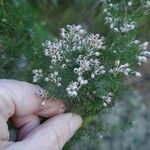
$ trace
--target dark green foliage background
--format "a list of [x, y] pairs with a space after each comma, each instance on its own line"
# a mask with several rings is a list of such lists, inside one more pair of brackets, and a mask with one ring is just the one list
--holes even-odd
[[[0, 62], [1, 63], [0, 67], [1, 71], [1, 78], [9, 78], [26, 80], [31, 81], [31, 77], [27, 76], [26, 78], [25, 70], [26, 72], [29, 68], [29, 64], [31, 64], [32, 59], [34, 55], [34, 51], [37, 49], [38, 51], [41, 47], [42, 40], [46, 39], [45, 37], [46, 35], [39, 22], [37, 22], [36, 17], [36, 13], [33, 12], [29, 4], [25, 1], [7, 0], [5, 1], [1, 0], [0, 3], [0, 51], [4, 56], [4, 58], [2, 56], [1, 59], [6, 59], [5, 60]], [[25, 61], [23, 64], [22, 62], [24, 57]]]

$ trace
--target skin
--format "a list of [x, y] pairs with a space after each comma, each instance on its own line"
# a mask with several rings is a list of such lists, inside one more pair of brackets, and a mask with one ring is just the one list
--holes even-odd
[[[42, 106], [42, 99], [38, 96], [35, 93], [42, 89], [38, 86], [34, 85], [24, 82], [11, 80], [0, 80], [0, 150], [57, 150], [61, 150], [66, 142], [69, 140], [80, 126], [82, 122], [81, 117], [77, 115], [69, 113], [64, 113], [65, 110], [63, 102], [59, 100], [55, 101], [46, 101], [45, 107]], [[9, 133], [7, 123], [8, 119], [10, 119], [15, 127], [18, 129], [17, 142], [9, 141]], [[41, 116], [49, 119], [42, 124], [40, 124], [39, 116]]]

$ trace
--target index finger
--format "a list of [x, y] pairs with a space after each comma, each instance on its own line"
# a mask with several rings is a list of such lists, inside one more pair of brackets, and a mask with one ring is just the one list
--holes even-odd
[[[24, 82], [12, 80], [0, 80], [0, 115], [3, 119], [3, 128], [5, 128], [5, 133], [7, 136], [6, 140], [7, 138], [8, 140], [8, 131], [6, 121], [11, 117], [15, 126], [18, 128], [22, 127], [27, 124], [33, 125], [30, 127], [24, 131], [22, 131], [27, 133], [39, 124], [39, 122], [37, 118], [38, 116], [49, 117], [64, 112], [64, 105], [62, 101], [47, 101], [46, 103], [46, 107], [42, 107], [42, 99], [35, 94], [37, 92], [40, 90], [40, 87], [35, 85]], [[4, 133], [1, 133], [0, 137], [4, 137]]]
[[[35, 94], [41, 89], [40, 87], [26, 82], [11, 80], [0, 80], [0, 94], [2, 101], [0, 102], [4, 105], [1, 113], [6, 114], [4, 115], [7, 119], [8, 118], [13, 115], [16, 117], [20, 117], [30, 115], [28, 114], [33, 114], [40, 115], [44, 117], [48, 117], [56, 113], [58, 112], [53, 112], [57, 109], [65, 107], [64, 106], [63, 102], [59, 100], [54, 101], [50, 101], [50, 100], [46, 102], [46, 106], [44, 109], [42, 106], [42, 99], [38, 96]], [[7, 115], [6, 112], [6, 107], [7, 109]], [[57, 110], [57, 111], [61, 111], [59, 110]]]

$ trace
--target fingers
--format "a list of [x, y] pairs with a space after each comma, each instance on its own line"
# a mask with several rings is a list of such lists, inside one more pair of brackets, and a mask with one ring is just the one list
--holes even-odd
[[48, 117], [63, 113], [65, 111], [65, 107], [64, 103], [60, 100], [56, 100], [54, 101], [46, 101], [45, 104], [44, 108], [41, 108], [37, 113], [38, 115], [44, 117], [48, 118]]
[[0, 114], [0, 141], [8, 140], [7, 141], [9, 140], [9, 134], [8, 127], [6, 122]]
[[[31, 131], [40, 125], [40, 121], [39, 117], [38, 117], [34, 115], [30, 115], [32, 116], [28, 116], [28, 118], [23, 118], [23, 122], [24, 120], [28, 120], [26, 123], [22, 122], [23, 126], [21, 126], [21, 127], [18, 131], [17, 135], [17, 139], [15, 140], [19, 141], [26, 137]], [[21, 123], [22, 119], [21, 117], [20, 120], [17, 121], [20, 121]]]
[[[40, 126], [39, 125], [38, 115], [45, 117], [49, 117], [53, 115], [63, 113], [64, 111], [64, 104], [60, 101], [52, 101], [54, 102], [48, 101], [46, 102], [45, 107], [42, 107], [42, 99], [35, 94], [39, 89], [39, 87], [25, 82], [16, 81], [8, 80], [0, 80], [0, 115], [3, 120], [0, 120], [0, 123], [3, 122], [3, 127], [7, 133], [7, 134], [4, 133], [0, 134], [0, 138], [0, 142], [5, 145], [9, 137], [9, 135], [6, 122], [7, 122], [8, 118], [12, 117], [13, 122], [17, 128], [21, 128], [18, 134], [20, 139], [25, 138], [22, 142], [18, 142], [11, 145], [14, 147], [22, 147], [22, 143], [26, 145], [25, 149], [29, 148], [33, 148], [37, 146], [36, 150], [47, 149], [55, 149], [57, 150], [62, 148], [63, 146], [79, 127], [82, 121], [80, 117], [75, 115], [69, 114], [64, 114], [58, 115], [50, 119]], [[6, 141], [2, 141], [3, 138]]]
[[[3, 106], [5, 113], [7, 108], [9, 111], [8, 113], [12, 115], [12, 112], [15, 117], [21, 117], [26, 116], [32, 114], [42, 115], [46, 117], [50, 117], [52, 115], [60, 113], [63, 111], [65, 111], [61, 109], [65, 106], [64, 105], [62, 101], [52, 101], [54, 102], [48, 101], [46, 105], [46, 110], [43, 106], [42, 108], [42, 99], [34, 93], [40, 92], [39, 91], [41, 88], [38, 86], [24, 82], [12, 80], [0, 80], [0, 95], [5, 106], [5, 107]], [[8, 117], [10, 117], [10, 115], [5, 116]], [[14, 109], [15, 107], [15, 111]]]
[[0, 114], [0, 150], [2, 150], [7, 144], [8, 146], [10, 142], [8, 142], [9, 138], [9, 134], [8, 127], [6, 122]]
[[[7, 127], [7, 121], [10, 117], [13, 122], [14, 126], [20, 129], [21, 127], [21, 129], [18, 134], [19, 139], [21, 139], [27, 135], [28, 133], [39, 125], [38, 117], [39, 115], [43, 117], [50, 117], [53, 115], [59, 114], [64, 112], [64, 105], [62, 101], [55, 101], [51, 102], [50, 100], [46, 102], [46, 104], [44, 108], [42, 105], [42, 99], [34, 93], [37, 93], [41, 88], [38, 86], [24, 82], [12, 80], [0, 80], [0, 115], [3, 119], [3, 123], [2, 124], [2, 120], [0, 120], [0, 125], [1, 123], [0, 130], [5, 128], [4, 132], [0, 132], [0, 138], [5, 139], [3, 138], [7, 135], [7, 138], [5, 138], [7, 140], [9, 139], [9, 135]], [[1, 126], [3, 125], [3, 128]]]
[[0, 110], [3, 110], [0, 112], [7, 122], [7, 119], [11, 117], [13, 114], [14, 118], [19, 118], [30, 115], [34, 114], [36, 115], [40, 115], [44, 117], [50, 117], [50, 116], [64, 112], [64, 105], [62, 101], [55, 101], [51, 102], [50, 100], [45, 104], [46, 108], [44, 107], [42, 107], [42, 99], [34, 93], [37, 93], [41, 88], [38, 86], [24, 82], [12, 80], [0, 80]]
[[80, 118], [79, 116], [70, 113], [66, 114], [61, 114], [56, 116], [51, 119], [50, 119], [34, 130], [29, 134], [27, 136], [24, 141], [25, 142], [34, 147], [36, 142], [36, 149], [39, 150], [41, 149], [46, 150], [52, 149], [55, 150], [61, 150], [64, 145], [73, 135], [80, 126], [82, 122], [81, 116]]
[[[0, 88], [3, 88], [4, 92], [0, 94], [3, 95], [4, 95], [5, 92], [5, 97], [2, 99], [5, 99], [5, 101], [9, 101], [8, 106], [10, 102], [13, 102], [15, 106], [15, 112], [14, 115], [17, 117], [26, 116], [30, 114], [34, 114], [37, 113], [43, 109], [45, 108], [43, 107], [42, 106], [42, 101], [41, 97], [37, 96], [36, 93], [37, 93], [42, 89], [38, 86], [24, 82], [12, 80], [0, 80]], [[52, 108], [53, 106], [54, 108], [56, 103], [56, 108], [57, 107], [59, 107], [62, 102], [58, 103], [58, 102], [55, 103], [55, 102], [52, 103], [50, 102], [49, 101], [47, 106]], [[10, 109], [14, 107], [11, 106]], [[48, 111], [49, 111], [49, 109], [47, 109]], [[58, 104], [59, 106], [57, 106]], [[58, 111], [60, 111], [59, 109]], [[44, 113], [46, 113], [45, 111]]]

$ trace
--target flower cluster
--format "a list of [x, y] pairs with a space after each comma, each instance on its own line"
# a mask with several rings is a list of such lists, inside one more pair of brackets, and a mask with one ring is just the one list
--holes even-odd
[[150, 57], [150, 52], [148, 50], [149, 42], [146, 41], [146, 42], [139, 44], [139, 49], [141, 50], [140, 55], [136, 58], [138, 58], [138, 64], [140, 65], [147, 62], [149, 55]]
[[33, 82], [39, 82], [37, 81], [43, 78], [43, 73], [41, 72], [44, 72], [40, 69], [35, 69], [34, 71], [33, 69], [33, 74], [34, 74], [33, 78]]
[[103, 11], [106, 15], [105, 20], [107, 25], [108, 24], [110, 25], [110, 29], [111, 29], [115, 32], [119, 32], [126, 33], [131, 31], [135, 29], [136, 25], [136, 23], [134, 22], [128, 22], [124, 20], [123, 22], [120, 22], [121, 18], [117, 17], [119, 18], [113, 16], [109, 11], [108, 13], [108, 9], [105, 8]]
[[[75, 62], [79, 66], [78, 68], [74, 68], [74, 73], [77, 74], [78, 77], [76, 82], [74, 82], [72, 83], [75, 83], [78, 87], [76, 88], [76, 92], [83, 86], [81, 85], [86, 85], [88, 82], [88, 80], [84, 80], [84, 79], [83, 75], [87, 72], [89, 72], [91, 78], [95, 78], [96, 75], [100, 75], [105, 73], [106, 71], [105, 72], [105, 67], [102, 65], [101, 64], [100, 60], [97, 58], [94, 59], [94, 57], [96, 57], [100, 56], [100, 53], [99, 52], [95, 52], [91, 50], [88, 54], [88, 55], [85, 56], [79, 55]], [[68, 92], [68, 88], [69, 89], [71, 88], [72, 82], [71, 82], [69, 86], [67, 88], [67, 91], [70, 96], [72, 96], [72, 94], [70, 90]], [[74, 91], [73, 92], [74, 94]]]
[[78, 95], [77, 91], [82, 87], [80, 86], [85, 85], [89, 82], [86, 80], [84, 80], [82, 76], [80, 77], [78, 77], [78, 82], [71, 82], [67, 88], [66, 89], [66, 90], [68, 94], [69, 95], [73, 97], [75, 97]]
[[141, 74], [139, 72], [135, 71], [133, 71], [130, 67], [129, 63], [127, 63], [122, 65], [120, 64], [120, 60], [117, 60], [115, 63], [115, 68], [109, 70], [109, 72], [115, 74], [115, 75], [119, 73], [121, 73], [125, 75], [126, 76], [130, 76], [128, 75], [133, 74], [137, 77], [141, 77]]
[[[120, 17], [121, 16], [114, 16], [113, 11], [118, 12], [120, 11], [119, 6], [118, 4], [114, 4], [106, 1], [104, 2], [105, 6], [103, 10], [103, 11], [105, 15], [105, 20], [106, 24], [109, 24], [110, 28], [111, 29], [115, 32], [117, 32], [126, 33], [131, 31], [135, 29], [136, 25], [136, 22], [132, 21], [129, 21], [129, 19]], [[127, 9], [131, 7], [133, 5], [133, 1], [131, 1], [133, 0], [129, 1], [125, 7], [126, 12], [127, 10]]]
[[[77, 96], [77, 91], [84, 85], [88, 84], [88, 79], [85, 79], [84, 74], [88, 73], [89, 75], [90, 73], [90, 78], [95, 78], [96, 75], [100, 75], [105, 73], [105, 67], [101, 64], [100, 57], [101, 53], [100, 50], [104, 50], [105, 49], [104, 42], [104, 37], [100, 37], [100, 35], [91, 33], [92, 34], [87, 34], [85, 30], [80, 25], [74, 26], [76, 25], [67, 25], [66, 28], [62, 28], [61, 31], [60, 35], [60, 39], [56, 39], [55, 41], [51, 42], [52, 41], [47, 41], [43, 44], [44, 48], [44, 52], [45, 56], [49, 57], [51, 61], [49, 68], [50, 73], [45, 77], [34, 70], [33, 73], [35, 74], [34, 77], [34, 82], [36, 82], [43, 77], [45, 80], [45, 82], [51, 82], [57, 85], [57, 86], [61, 86], [61, 82], [62, 78], [58, 76], [60, 70], [63, 69], [61, 70], [67, 69], [70, 65], [75, 66], [73, 69], [74, 76], [77, 75], [77, 80], [75, 81], [70, 81], [70, 82], [66, 88], [66, 90], [69, 96]], [[77, 57], [71, 60], [69, 56], [73, 53], [77, 53]]]
[[[114, 12], [119, 12], [123, 11], [121, 7], [118, 7], [121, 5], [125, 8], [123, 14], [127, 14], [128, 13], [128, 9], [135, 3], [133, 0], [128, 1], [125, 5], [124, 1], [122, 4], [122, 2], [114, 4], [109, 0], [103, 0], [104, 6], [103, 13], [104, 11], [106, 24], [110, 24], [110, 30], [111, 28], [114, 32], [127, 33], [131, 31], [136, 29], [135, 28], [137, 25], [135, 21], [129, 17], [128, 19], [126, 15], [125, 16], [121, 16], [115, 13], [115, 15], [114, 16]], [[127, 76], [131, 74], [133, 74], [138, 77], [142, 76], [141, 75], [140, 73], [132, 70], [129, 63], [122, 64], [121, 66], [120, 61], [121, 60], [117, 60], [115, 63], [115, 67], [114, 68], [109, 70], [110, 73], [116, 74], [121, 73]], [[147, 57], [150, 56], [150, 52], [148, 50], [147, 52], [148, 48], [149, 42], [146, 42], [142, 43], [138, 40], [134, 40], [136, 41], [132, 41], [131, 44], [133, 43], [136, 45], [138, 45], [138, 49], [141, 51], [138, 57], [137, 56], [138, 64], [141, 65], [143, 63], [147, 62]], [[145, 4], [143, 0], [141, 3], [141, 8], [143, 8], [144, 4], [147, 9], [150, 3], [148, 0]], [[117, 53], [116, 51], [113, 52]], [[144, 10], [143, 11], [144, 13]]]
[[[87, 38], [87, 39], [85, 44], [87, 49], [87, 54], [85, 55], [79, 55], [75, 62], [78, 66], [78, 68], [74, 68], [74, 73], [78, 75], [77, 81], [76, 81], [72, 83], [72, 80], [71, 82], [67, 88], [67, 91], [68, 95], [72, 96], [77, 96], [77, 91], [84, 85], [88, 84], [88, 80], [85, 80], [83, 76], [86, 72], [89, 72], [91, 77], [91, 78], [95, 78], [95, 74], [96, 75], [104, 74], [105, 73], [104, 66], [103, 66], [98, 58], [100, 56], [100, 52], [96, 51], [99, 49], [104, 49], [105, 47], [104, 45], [103, 47], [103, 42], [104, 38], [99, 39], [99, 35], [97, 33], [96, 35], [92, 34]], [[76, 85], [76, 88], [74, 88], [74, 85]], [[74, 89], [76, 90], [71, 90]], [[72, 87], [73, 85], [73, 89]]]
[[51, 82], [57, 85], [58, 87], [61, 86], [61, 82], [62, 78], [60, 77], [58, 77], [58, 71], [53, 72], [55, 73], [50, 73], [46, 78], [45, 76], [45, 81], [48, 82], [50, 81]]
[[60, 41], [56, 42], [58, 41], [54, 42], [46, 41], [46, 43], [42, 45], [45, 47], [44, 52], [45, 56], [49, 56], [51, 59], [51, 63], [53, 64], [57, 63], [57, 62], [62, 60], [63, 56], [62, 43]]
[[120, 26], [120, 29], [122, 33], [126, 33], [135, 29], [135, 22], [131, 22], [129, 23], [125, 22], [121, 28]]
[[101, 96], [101, 98], [103, 101], [103, 106], [105, 107], [111, 103], [112, 102], [112, 98], [113, 94], [110, 92], [105, 96]]
[[[53, 84], [57, 88], [61, 88], [66, 91], [66, 97], [76, 97], [86, 89], [86, 92], [82, 94], [87, 96], [87, 95], [87, 93], [92, 93], [88, 95], [90, 98], [93, 92], [90, 88], [89, 88], [91, 84], [96, 84], [98, 78], [105, 76], [112, 76], [117, 77], [118, 73], [126, 76], [133, 75], [137, 77], [141, 77], [141, 74], [133, 69], [128, 62], [125, 62], [121, 60], [116, 60], [114, 66], [114, 67], [107, 66], [105, 62], [102, 61], [102, 58], [104, 58], [103, 54], [107, 52], [107, 48], [104, 44], [104, 37], [102, 37], [98, 34], [92, 34], [94, 33], [89, 34], [79, 25], [67, 25], [67, 28], [62, 28], [60, 34], [60, 38], [53, 41], [47, 41], [43, 44], [45, 57], [51, 62], [48, 68], [48, 73], [43, 72], [41, 69], [37, 69], [33, 70], [33, 82], [37, 82], [40, 80], [42, 80], [48, 84]], [[148, 42], [141, 43], [138, 39], [129, 43], [129, 45], [133, 45], [142, 51], [138, 57], [139, 64], [146, 62], [148, 56], [150, 56], [150, 52], [147, 51], [148, 47]], [[107, 95], [101, 96], [100, 97], [103, 101], [103, 106], [107, 107], [106, 106], [111, 103], [113, 97], [113, 93], [109, 90]], [[128, 32], [134, 28], [134, 23], [126, 24], [118, 30], [122, 30], [122, 32]], [[135, 59], [136, 61], [136, 54]], [[93, 94], [96, 95], [97, 93]], [[105, 60], [108, 61], [110, 60]]]

